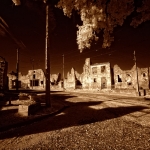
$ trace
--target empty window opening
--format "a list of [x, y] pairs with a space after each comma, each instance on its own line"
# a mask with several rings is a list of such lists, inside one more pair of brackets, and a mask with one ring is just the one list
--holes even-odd
[[132, 79], [130, 74], [128, 74], [127, 73], [126, 78], [127, 85], [132, 85]]
[[95, 74], [97, 74], [97, 67], [93, 67], [92, 69], [92, 73]]
[[33, 78], [34, 79], [35, 79], [36, 75], [34, 73]]
[[122, 82], [122, 80], [119, 75], [117, 75], [118, 79], [118, 82]]
[[104, 73], [106, 71], [106, 67], [105, 66], [101, 66], [101, 73]]
[[94, 82], [97, 82], [96, 78], [94, 78]]
[[132, 85], [132, 83], [131, 82], [127, 82], [127, 85]]
[[39, 86], [39, 80], [30, 80], [30, 86]]
[[106, 77], [102, 77], [101, 80], [101, 88], [103, 89], [107, 88], [107, 81]]
[[143, 77], [146, 77], [146, 73], [143, 73]]

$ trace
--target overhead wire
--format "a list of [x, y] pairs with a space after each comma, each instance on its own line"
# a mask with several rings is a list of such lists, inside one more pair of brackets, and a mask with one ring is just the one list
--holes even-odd
[[[102, 54], [90, 57], [91, 58], [98, 57], [99, 56], [106, 55], [110, 53], [117, 51], [115, 50], [113, 51], [111, 51], [106, 53], [102, 53]], [[80, 58], [80, 59], [73, 61], [69, 61], [65, 62], [65, 64], [72, 63], [74, 63], [75, 61], [75, 63], [81, 60], [84, 60], [86, 58]], [[52, 65], [52, 67], [55, 66], [59, 66], [63, 64], [55, 64], [57, 65]], [[78, 56], [80, 56], [79, 54]]]
[[[75, 62], [75, 63], [80, 61], [86, 58], [82, 58], [81, 59], [81, 54], [82, 56], [92, 52], [95, 51], [97, 50], [96, 49], [92, 50], [89, 50], [88, 52], [88, 50], [85, 52], [74, 55], [71, 54], [75, 53], [79, 52], [78, 51], [74, 49], [74, 50], [68, 52], [60, 54], [61, 55], [55, 54], [50, 55], [50, 57], [54, 57], [52, 56], [58, 57], [62, 57], [62, 54], [63, 54], [67, 57], [72, 57], [79, 56], [80, 58], [78, 60], [72, 61], [68, 61], [64, 63], [66, 64], [71, 63]], [[21, 55], [27, 57], [31, 55], [29, 53], [25, 53], [24, 55], [23, 51], [28, 52], [26, 51], [30, 52], [29, 51], [31, 52], [27, 47], [26, 50], [20, 51]], [[89, 58], [93, 58], [109, 54], [112, 52], [106, 52], [108, 53], [93, 56]], [[149, 38], [145, 39], [140, 42], [138, 42], [138, 44], [144, 42], [148, 40], [148, 39]], [[55, 66], [59, 66], [63, 64], [55, 64], [57, 65], [52, 65], [51, 67]], [[56, 61], [51, 61], [51, 64], [57, 61], [59, 60], [54, 60]], [[131, 44], [126, 47], [126, 48], [130, 47], [133, 45]], [[118, 56], [111, 55], [111, 57], [116, 57]], [[29, 62], [22, 61], [21, 62], [27, 63]], [[118, 59], [123, 59], [120, 57], [118, 57]], [[39, 52], [41, 51], [37, 52], [37, 54], [42, 52]], [[97, 49], [98, 50], [103, 48], [101, 48]], [[123, 54], [122, 57], [124, 57]], [[129, 57], [128, 54], [127, 57]], [[45, 61], [40, 61], [43, 62]], [[143, 54], [143, 51], [142, 52]]]

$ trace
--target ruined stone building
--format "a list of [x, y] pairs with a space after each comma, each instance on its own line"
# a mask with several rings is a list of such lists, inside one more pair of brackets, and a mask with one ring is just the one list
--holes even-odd
[[150, 82], [149, 75], [149, 68], [137, 68], [137, 71], [135, 66], [133, 66], [131, 70], [123, 70], [117, 65], [115, 65], [114, 68], [114, 74], [115, 88], [118, 89], [136, 89], [137, 87], [137, 82], [139, 85], [139, 89], [149, 89], [149, 80]]
[[[51, 90], [58, 86], [62, 88], [64, 86], [65, 89], [76, 89], [80, 87], [84, 90], [84, 89], [93, 90], [99, 90], [97, 91], [104, 90], [102, 91], [109, 90], [113, 90], [113, 92], [119, 92], [130, 93], [135, 94], [138, 88], [140, 93], [142, 89], [143, 91], [147, 90], [150, 94], [150, 72], [150, 68], [137, 68], [134, 66], [129, 70], [122, 70], [118, 65], [114, 65], [112, 69], [109, 62], [91, 64], [91, 62], [90, 58], [85, 58], [85, 62], [83, 65], [83, 71], [80, 75], [73, 67], [70, 72], [67, 73], [67, 77], [62, 84], [62, 80], [60, 83], [60, 74], [51, 74], [50, 76], [50, 80]], [[18, 77], [19, 81], [19, 86], [26, 89], [26, 88], [33, 89], [45, 89], [45, 75], [43, 70], [41, 69], [36, 69], [34, 70], [29, 70], [27, 75], [22, 75], [20, 72]], [[0, 66], [0, 86], [1, 90], [6, 84], [7, 64], [1, 57]], [[16, 84], [16, 74], [13, 72], [8, 74], [9, 84], [9, 89], [14, 88], [15, 88]]]
[[[16, 78], [17, 80], [16, 73], [12, 71], [13, 72], [11, 72], [7, 74], [8, 78], [8, 85], [9, 89], [17, 88], [16, 87], [16, 80], [17, 82]], [[21, 88], [21, 83], [20, 79], [22, 75], [20, 71], [18, 74], [18, 88]]]
[[28, 86], [31, 90], [33, 88], [37, 88], [38, 87], [40, 89], [44, 89], [45, 85], [45, 77], [44, 73], [42, 69], [37, 69], [33, 70], [29, 70], [27, 75], [26, 75], [28, 79]]
[[[81, 83], [82, 87], [82, 89], [97, 90], [105, 90], [103, 89], [109, 90], [113, 90], [117, 92], [120, 92], [136, 94], [138, 88], [140, 94], [141, 90], [148, 90], [149, 92], [150, 82], [150, 77], [149, 68], [137, 68], [134, 66], [129, 70], [122, 70], [118, 65], [114, 65], [114, 66], [112, 69], [109, 62], [103, 63], [99, 63], [91, 64], [90, 58], [86, 58], [85, 60], [85, 64], [83, 66], [83, 73], [81, 74], [77, 73], [72, 67], [71, 72], [70, 74], [68, 71], [67, 78], [64, 83], [66, 89], [69, 88], [75, 89], [79, 86], [76, 85], [79, 83]], [[119, 91], [116, 90], [119, 89]]]
[[150, 87], [150, 83], [149, 85], [150, 81], [150, 73], [149, 72], [150, 68], [138, 68], [138, 73], [139, 87], [141, 89], [149, 89]]
[[3, 90], [7, 89], [8, 87], [7, 80], [7, 76], [8, 64], [4, 58], [0, 56], [0, 91]]
[[[44, 83], [45, 78], [44, 73], [42, 70], [43, 69], [38, 69], [36, 70], [29, 70], [27, 75], [22, 75], [20, 71], [18, 74], [18, 78], [19, 88], [23, 88], [25, 89], [30, 88], [28, 89], [33, 89], [37, 88], [37, 87], [42, 89], [43, 87], [44, 89], [44, 85], [45, 81]], [[8, 77], [9, 83], [8, 81], [9, 89], [17, 88], [16, 87], [16, 74], [13, 72], [12, 72], [7, 75]]]
[[87, 58], [85, 61], [85, 63], [83, 67], [82, 80], [81, 79], [82, 87], [85, 89], [100, 89], [98, 90], [107, 89], [111, 89], [112, 80], [111, 73], [110, 63], [108, 62], [104, 63], [100, 63], [92, 64], [91, 65], [90, 58]]
[[50, 74], [50, 81], [52, 85], [54, 85], [58, 84], [58, 83], [61, 79], [61, 74], [59, 73], [57, 74]]
[[97, 89], [101, 90], [104, 89], [111, 89], [112, 81], [110, 63], [108, 62], [104, 63], [100, 63], [92, 64], [91, 67], [91, 72], [90, 76], [91, 80], [91, 86], [90, 84], [91, 89]]
[[[45, 75], [43, 70], [41, 69], [35, 69], [33, 70], [29, 70], [27, 75], [22, 75], [20, 72], [18, 76], [19, 88], [22, 88], [27, 89], [27, 88], [31, 89], [35, 89], [44, 90], [45, 88]], [[13, 72], [7, 75], [9, 80], [8, 85], [9, 85], [9, 89], [17, 88], [16, 87], [16, 74]], [[58, 82], [59, 82], [60, 78], [59, 79], [60, 75], [61, 74], [52, 74], [51, 76], [50, 74], [50, 79], [51, 83], [49, 84], [54, 84]]]
[[100, 63], [92, 64], [91, 66], [90, 58], [86, 58], [85, 63], [83, 66], [83, 73], [81, 74], [77, 73], [72, 67], [71, 71], [71, 75], [68, 71], [67, 78], [64, 83], [65, 84], [65, 88], [71, 88], [75, 89], [76, 88], [78, 83], [81, 83], [83, 89], [111, 89], [111, 83], [112, 85], [111, 79], [112, 81], [111, 73], [110, 64], [109, 62], [105, 63]]
[[67, 73], [67, 77], [64, 81], [64, 88], [67, 89], [75, 89], [76, 87], [76, 82], [75, 71], [73, 67], [71, 70], [71, 74], [70, 72]]
[[90, 79], [91, 71], [91, 63], [90, 58], [86, 58], [85, 63], [83, 66], [83, 73], [81, 75], [81, 80], [82, 88], [85, 89], [89, 89], [91, 84], [91, 77]]

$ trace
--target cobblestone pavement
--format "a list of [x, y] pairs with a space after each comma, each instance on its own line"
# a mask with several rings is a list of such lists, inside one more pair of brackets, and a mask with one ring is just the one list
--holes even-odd
[[0, 133], [0, 149], [37, 149], [64, 150], [150, 150], [150, 102], [143, 99], [129, 97], [106, 95], [83, 93], [71, 93], [59, 93], [55, 95], [55, 99], [64, 103], [67, 107], [60, 113], [54, 116], [49, 117], [41, 121], [33, 123], [33, 124], [3, 132]]

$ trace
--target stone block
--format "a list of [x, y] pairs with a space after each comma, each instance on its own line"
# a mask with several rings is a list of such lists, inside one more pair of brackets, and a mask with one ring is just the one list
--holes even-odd
[[144, 90], [139, 90], [140, 95], [139, 93], [140, 96], [145, 96], [146, 95], [146, 91], [143, 89]]
[[41, 105], [40, 103], [36, 103], [32, 104], [28, 104], [30, 105], [25, 104], [19, 105], [18, 109], [18, 113], [23, 116], [27, 116], [31, 115], [35, 113], [40, 109]]
[[27, 96], [19, 96], [19, 100], [28, 100], [30, 98]]
[[150, 100], [150, 95], [147, 95], [143, 98], [146, 100]]
[[19, 100], [28, 100], [29, 98], [27, 93], [19, 93], [18, 97], [19, 95]]

